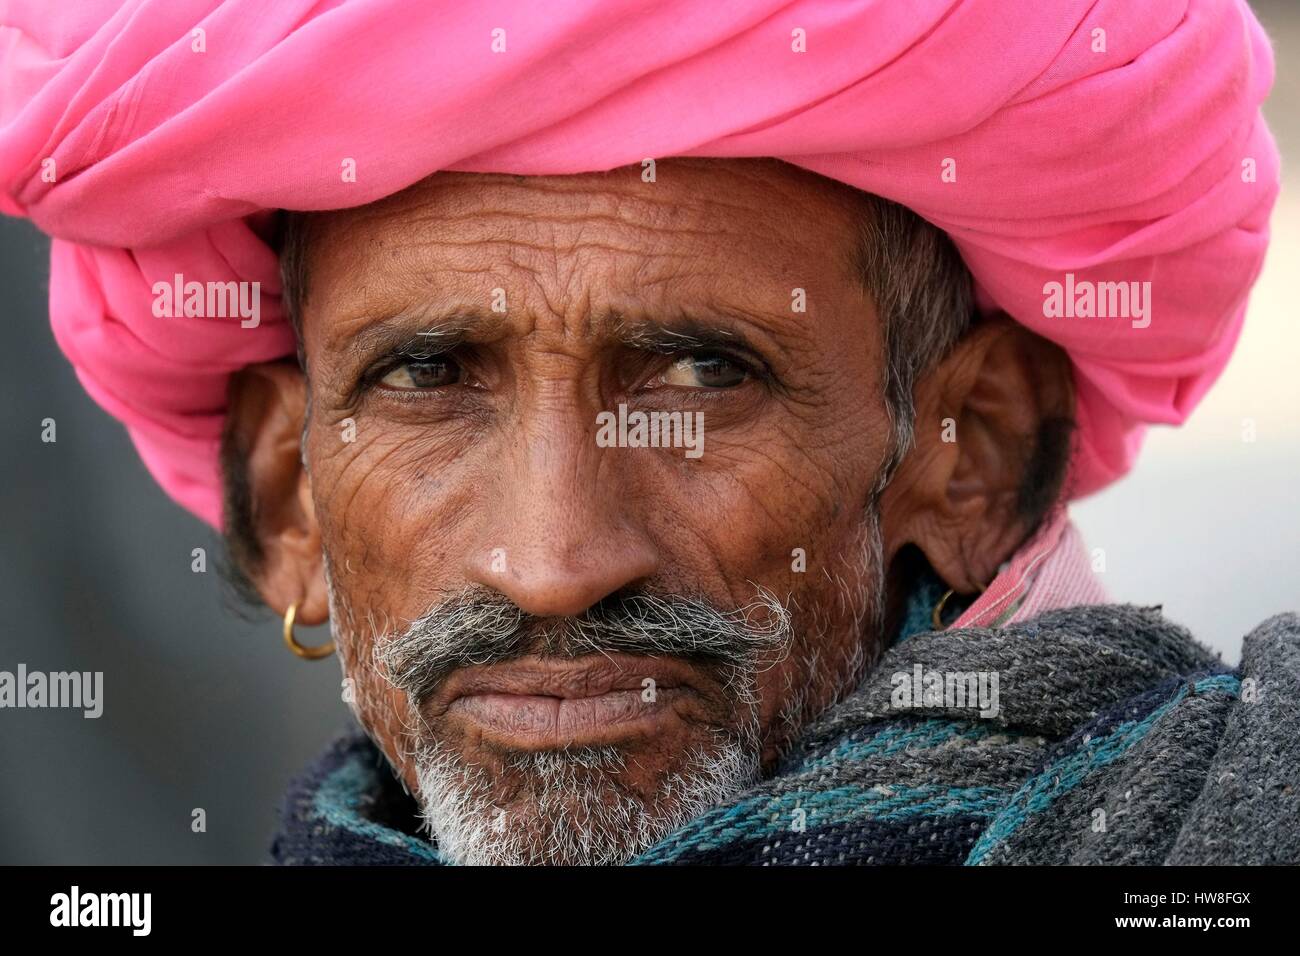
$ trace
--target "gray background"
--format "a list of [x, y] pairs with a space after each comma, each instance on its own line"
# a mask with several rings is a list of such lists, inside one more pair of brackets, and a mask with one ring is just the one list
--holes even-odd
[[[150, 479], [123, 431], [91, 402], [53, 342], [46, 316], [48, 242], [27, 222], [2, 218], [0, 225], [0, 318], [8, 338], [0, 356], [6, 399], [0, 414], [4, 453], [0, 483], [0, 669], [104, 671], [106, 710], [96, 721], [69, 710], [0, 710], [0, 863], [237, 863], [262, 861], [284, 786], [350, 719], [340, 699], [337, 662], [303, 663], [286, 653], [274, 619], [240, 620], [223, 594], [213, 565], [220, 550], [214, 534], [169, 501]], [[1090, 545], [1105, 550], [1105, 582], [1116, 598], [1157, 603], [1235, 661], [1243, 633], [1271, 613], [1300, 606], [1300, 505], [1296, 490], [1300, 467], [1300, 323], [1296, 323], [1295, 266], [1300, 260], [1300, 197], [1290, 176], [1274, 219], [1275, 240], [1234, 363], [1186, 428], [1153, 433], [1133, 476], [1072, 510]], [[1290, 0], [1255, 4], [1276, 45], [1279, 78], [1267, 110], [1284, 156], [1300, 155], [1300, 92], [1292, 65], [1300, 53], [1300, 9]], [[191, 572], [191, 549], [207, 548], [209, 573]], [[201, 806], [207, 813], [207, 833], [190, 832], [191, 811]], [[40, 421], [57, 420], [58, 443], [40, 442]], [[1259, 439], [1242, 442], [1242, 421], [1253, 420]], [[303, 640], [325, 639], [321, 628]]]

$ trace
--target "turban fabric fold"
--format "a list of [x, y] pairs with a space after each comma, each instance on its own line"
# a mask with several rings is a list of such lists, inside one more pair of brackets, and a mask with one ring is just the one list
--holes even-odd
[[[1223, 369], [1241, 329], [1248, 291], [1261, 266], [1278, 182], [1278, 157], [1259, 110], [1274, 77], [1269, 42], [1243, 0], [802, 0], [567, 0], [543, 3], [400, 0], [9, 0], [0, 4], [0, 211], [28, 217], [53, 237], [50, 306], [55, 336], [91, 396], [126, 425], [149, 470], [175, 499], [213, 525], [221, 521], [217, 456], [230, 372], [293, 352], [295, 339], [279, 307], [276, 256], [267, 241], [272, 209], [335, 209], [379, 200], [441, 169], [547, 175], [603, 170], [669, 156], [776, 157], [906, 205], [951, 235], [975, 278], [982, 308], [1004, 311], [1069, 352], [1078, 389], [1079, 447], [1072, 483], [1076, 495], [1094, 491], [1130, 468], [1145, 423], [1181, 423]], [[263, 305], [256, 329], [235, 318], [156, 317], [152, 286], [179, 273], [187, 280], [261, 282]], [[1150, 282], [1149, 323], [1045, 315], [1045, 287], [1069, 274], [1077, 282]], [[355, 181], [341, 174], [346, 159], [355, 163]]]

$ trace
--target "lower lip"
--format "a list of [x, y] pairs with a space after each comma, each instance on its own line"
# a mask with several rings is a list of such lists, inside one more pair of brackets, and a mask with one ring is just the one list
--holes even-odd
[[640, 689], [616, 690], [594, 696], [577, 698], [491, 693], [469, 695], [458, 698], [448, 711], [475, 724], [497, 742], [519, 749], [552, 749], [569, 746], [596, 746], [654, 733], [670, 713], [665, 701], [671, 694], [670, 689], [658, 688], [654, 702], [644, 700]]

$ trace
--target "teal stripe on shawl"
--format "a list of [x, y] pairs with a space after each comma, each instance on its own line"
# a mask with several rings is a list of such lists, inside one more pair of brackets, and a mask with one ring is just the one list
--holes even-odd
[[751, 798], [711, 811], [694, 820], [673, 835], [670, 842], [660, 843], [635, 859], [633, 865], [670, 863], [690, 852], [710, 850], [736, 841], [763, 838], [777, 838], [790, 832], [795, 810], [801, 809], [807, 812], [810, 825], [828, 826], [863, 818], [887, 822], [919, 817], [940, 817], [960, 814], [991, 817], [1004, 805], [1012, 790], [998, 787], [949, 787], [930, 785], [913, 787], [883, 786], [870, 787], [850, 786], [821, 790], [796, 790], [779, 795]]
[[434, 863], [444, 862], [432, 843], [366, 819], [358, 810], [374, 787], [375, 771], [356, 757], [352, 757], [325, 778], [313, 799], [312, 810], [315, 817], [332, 826], [342, 828], [359, 836], [402, 849], [421, 859]]
[[[1161, 719], [1180, 704], [1188, 696], [1188, 685], [1182, 683], [1170, 699], [1141, 720], [1122, 723], [1110, 734], [1090, 739], [1083, 749], [1070, 754], [1025, 782], [1006, 807], [980, 837], [967, 858], [966, 865], [979, 865], [997, 845], [1009, 839], [1031, 816], [1044, 810], [1084, 781], [1089, 774], [1116, 761], [1140, 742]], [[1218, 692], [1235, 697], [1240, 694], [1240, 679], [1228, 673], [1202, 679], [1194, 684], [1196, 695]]]
[[806, 773], [849, 762], [860, 762], [875, 756], [890, 755], [906, 749], [927, 749], [952, 740], [959, 739], [972, 742], [995, 735], [1010, 737], [1034, 736], [1020, 731], [964, 720], [944, 720], [932, 717], [919, 723], [891, 724], [863, 740], [846, 739], [839, 742], [830, 750], [805, 760], [797, 768], [797, 773]]

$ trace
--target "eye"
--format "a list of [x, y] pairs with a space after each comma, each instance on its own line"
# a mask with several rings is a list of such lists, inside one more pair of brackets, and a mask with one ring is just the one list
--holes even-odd
[[721, 353], [704, 353], [679, 357], [660, 377], [660, 382], [666, 385], [693, 388], [733, 388], [746, 382], [751, 376], [749, 368]]
[[380, 384], [385, 387], [401, 390], [422, 390], [461, 383], [463, 376], [463, 369], [455, 360], [449, 357], [437, 357], [429, 359], [410, 360], [397, 365], [380, 379]]

